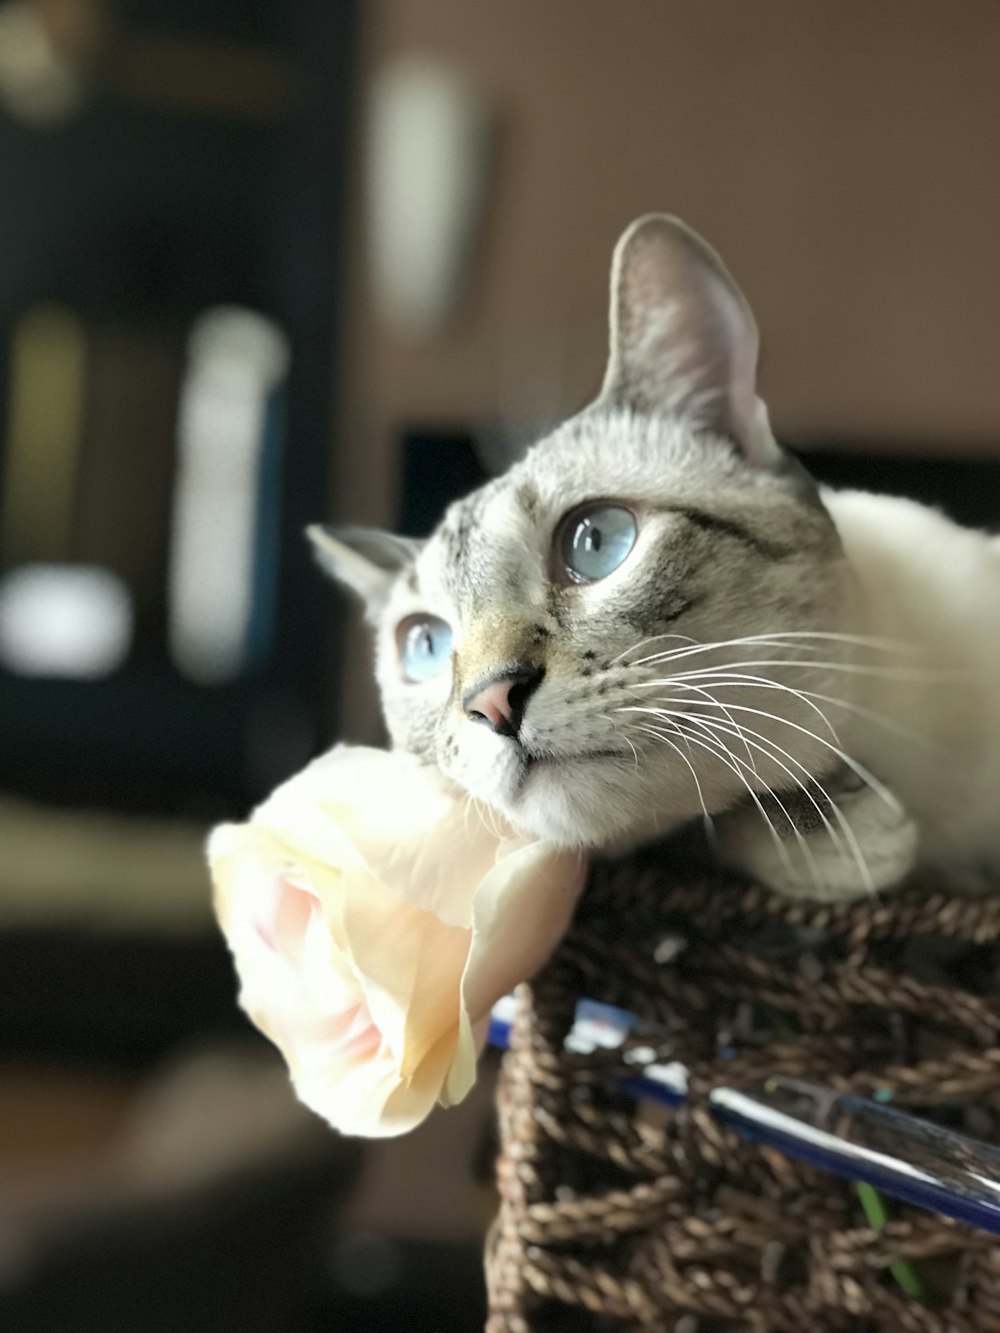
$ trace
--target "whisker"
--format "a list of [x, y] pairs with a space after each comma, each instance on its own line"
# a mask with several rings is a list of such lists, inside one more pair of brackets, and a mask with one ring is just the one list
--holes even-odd
[[475, 808], [479, 817], [483, 829], [497, 839], [499, 836], [494, 811], [489, 804], [475, 799]]
[[[830, 807], [848, 845], [853, 863], [857, 868], [863, 884], [869, 893], [875, 893], [874, 882], [868, 863], [846, 816], [821, 782], [808, 771], [803, 764], [771, 738], [738, 724], [735, 734], [723, 723], [715, 719], [700, 718], [702, 725], [737, 735], [746, 744], [748, 736], [756, 738], [751, 744], [785, 772], [806, 797], [817, 813], [838, 854], [846, 858], [847, 853], [839, 836], [809, 788], [813, 785]], [[807, 778], [808, 785], [776, 756], [781, 755]], [[772, 789], [771, 794], [794, 830], [795, 824]], [[697, 714], [687, 713], [683, 717], [692, 722], [699, 720]], [[656, 710], [668, 712], [673, 717], [673, 710]]]
[[[746, 745], [758, 750], [779, 767], [812, 802], [836, 849], [843, 856], [843, 848], [835, 831], [826, 819], [822, 810], [805, 785], [779, 760], [761, 745], [747, 740], [742, 727], [731, 729], [714, 719], [701, 719], [688, 714], [688, 721], [702, 725], [715, 740], [714, 731], [721, 730], [725, 734], [734, 735]], [[802, 833], [784, 802], [772, 786], [763, 782], [755, 765], [751, 770], [763, 784], [765, 792], [773, 801], [784, 817], [789, 829], [795, 838], [807, 867], [814, 886], [818, 888], [825, 887], [807, 837]], [[727, 745], [726, 750], [741, 767], [748, 767]], [[749, 785], [744, 779], [744, 785]]]
[[[683, 688], [695, 691], [704, 696], [711, 702], [716, 703], [720, 702], [705, 688], [689, 684], [685, 682]], [[749, 746], [747, 746], [747, 753], [751, 769], [756, 774], [756, 767]], [[732, 715], [726, 710], [730, 720], [734, 727], [738, 729], [738, 725]], [[637, 683], [644, 686], [646, 682]]]
[[629, 747], [633, 754], [634, 758], [635, 769], [638, 773], [639, 767], [639, 763], [638, 752], [629, 737], [625, 732], [620, 732], [613, 718], [605, 714], [598, 715], [611, 726], [616, 733], [621, 735], [621, 737]]
[[[789, 876], [794, 874], [784, 843], [774, 827], [756, 792], [739, 768], [751, 768], [710, 731], [708, 737], [725, 751], [721, 755], [698, 737], [690, 736], [691, 740], [707, 749], [729, 767], [743, 783], [767, 826]], [[797, 842], [815, 887], [823, 887], [812, 850], [784, 803], [771, 786], [763, 782], [756, 770], [752, 768], [757, 780], [762, 782], [766, 793], [775, 802]], [[665, 719], [669, 718], [672, 725], [679, 730], [678, 718], [688, 723], [700, 721], [695, 715], [675, 713], [671, 710], [655, 709], [629, 709], [628, 711], [650, 712]], [[757, 744], [758, 749], [785, 771], [798, 787], [803, 785], [790, 770]], [[837, 849], [843, 854], [842, 848], [818, 804], [812, 800]], [[712, 719], [699, 719], [706, 728], [710, 726], [726, 731], [725, 725]], [[739, 735], [740, 729], [728, 733]], [[813, 799], [807, 790], [806, 795]]]
[[[782, 640], [761, 636], [753, 636], [753, 638], [705, 642], [697, 642], [690, 646], [666, 650], [662, 652], [650, 654], [627, 664], [631, 667], [676, 661], [700, 654], [729, 647], [753, 647], [770, 648], [799, 647], [799, 645], [788, 645]], [[813, 651], [806, 645], [801, 645], [803, 651]]]
[[[864, 886], [870, 894], [875, 892], [873, 879], [866, 859], [848, 820], [838, 805], [820, 781], [786, 750], [771, 739], [757, 732], [740, 727], [739, 731], [758, 738], [763, 745], [750, 742], [787, 773], [815, 809], [838, 853], [846, 857], [843, 843], [810, 790], [810, 783], [828, 803], [849, 846], [852, 858], [859, 871]], [[765, 746], [783, 756], [806, 776], [808, 784], [801, 780]], [[715, 728], [725, 728], [725, 724], [712, 719], [703, 719], [705, 725]]]
[[[744, 761], [718, 736], [706, 727], [707, 736], [724, 751], [719, 757], [726, 763], [726, 757], [733, 762], [728, 765], [740, 780], [750, 796], [759, 814], [764, 821], [772, 841], [779, 852], [785, 871], [791, 876], [794, 872], [790, 856], [784, 841], [755, 789], [741, 770], [749, 769], [763, 788], [763, 794], [770, 798], [784, 817], [787, 825], [795, 840], [814, 886], [818, 888], [821, 884], [816, 863], [807, 839], [798, 828], [788, 809], [774, 788], [762, 779], [756, 769], [751, 767]], [[685, 718], [687, 723], [697, 719]]]
[[[811, 783], [829, 805], [838, 824], [849, 846], [854, 863], [859, 871], [863, 885], [870, 895], [874, 895], [876, 891], [871, 871], [866, 858], [849, 821], [837, 802], [829, 793], [821, 781], [810, 774], [791, 754], [769, 737], [765, 737], [758, 733], [751, 733], [759, 736], [765, 744], [786, 757], [805, 773]], [[798, 783], [819, 814], [833, 841], [833, 833], [823, 813], [806, 784]], [[843, 850], [838, 840], [834, 843], [843, 856]], [[900, 808], [897, 801], [892, 807], [898, 811]]]
[[[814, 651], [809, 641], [836, 642], [876, 651], [897, 652], [904, 655], [916, 655], [921, 650], [915, 645], [904, 641], [830, 631], [793, 630], [789, 631], [775, 631], [725, 640], [694, 643], [690, 646], [668, 650], [663, 654], [655, 654], [628, 665], [641, 665], [654, 660], [673, 660], [725, 647], [748, 646], [755, 647], [782, 646], [799, 648], [805, 651]], [[634, 651], [645, 643], [654, 641], [650, 638], [628, 651]]]
[[486, 812], [488, 808], [478, 799], [470, 796], [471, 808], [479, 822], [480, 827], [488, 833], [492, 833], [493, 831], [489, 822], [488, 823]]
[[[811, 691], [804, 691], [783, 682], [777, 682], [765, 677], [756, 677], [747, 675], [738, 679], [759, 682], [761, 688], [781, 689], [799, 699], [814, 711], [829, 731], [834, 741], [840, 745], [840, 738], [835, 728], [826, 715], [812, 699], [816, 697], [826, 697]], [[637, 682], [634, 688], [644, 688], [656, 684], [662, 686], [679, 686], [685, 689], [700, 688], [702, 693], [707, 693], [710, 699], [715, 699], [711, 692], [692, 684], [693, 680], [702, 678], [699, 673], [682, 673], [679, 675], [662, 678], [657, 681], [649, 681]], [[719, 679], [715, 675], [708, 678], [714, 683]], [[736, 672], [732, 677], [726, 678], [723, 682], [736, 678]], [[716, 699], [716, 703], [722, 702]]]
[[[960, 683], [973, 677], [969, 671], [947, 671], [935, 669], [882, 667], [847, 662], [827, 661], [776, 660], [756, 660], [734, 664], [739, 666], [796, 668], [810, 670], [828, 670], [891, 680], [933, 683]], [[676, 678], [711, 675], [730, 670], [725, 666], [712, 666], [689, 673], [678, 673]]]
[[[734, 672], [727, 678], [715, 678], [716, 688], [749, 687], [787, 691], [804, 700], [819, 700], [881, 726], [890, 732], [942, 758], [947, 757], [947, 753], [942, 747], [936, 746], [926, 737], [903, 727], [892, 719], [876, 711], [847, 700], [816, 691], [789, 686], [782, 682], [763, 677]], [[657, 681], [637, 682], [633, 688], [644, 687], [648, 684], [668, 685], [674, 683], [675, 677], [666, 677]], [[836, 739], [836, 730], [825, 715], [820, 714]]]
[[[702, 737], [687, 734], [685, 739], [698, 745], [720, 761], [736, 775], [745, 787], [767, 828], [786, 873], [791, 877], [794, 872], [787, 849], [756, 792], [741, 772], [739, 766], [741, 762], [720, 742], [710, 746]], [[714, 822], [708, 813], [698, 778], [692, 764], [664, 734], [656, 729], [639, 725], [638, 729], [667, 741], [687, 764], [692, 773], [706, 820], [712, 832], [713, 843], [716, 839]], [[775, 793], [764, 783], [767, 792], [782, 810], [789, 824], [803, 848], [803, 854], [807, 862], [812, 860], [811, 853]], [[675, 734], [684, 735], [674, 719], [668, 722]], [[813, 872], [814, 883], [818, 882]]]
[[463, 826], [463, 831], [467, 842], [470, 838], [469, 824], [470, 820], [472, 798], [470, 793], [466, 793], [462, 804]]
[[[679, 639], [689, 644], [694, 644], [698, 642], [690, 636], [672, 632], [665, 632], [650, 636], [629, 647], [610, 660], [610, 665], [616, 665], [631, 653], [638, 651], [647, 645], [665, 639]], [[627, 665], [634, 665], [633, 662]]]
[[[903, 816], [904, 812], [898, 800], [881, 781], [872, 774], [868, 769], [839, 746], [798, 723], [774, 713], [746, 705], [730, 704], [728, 707], [737, 712], [753, 714], [789, 727], [814, 740], [836, 755], [897, 814]], [[706, 702], [704, 706], [722, 706], [716, 701], [714, 705]]]
[[503, 841], [506, 835], [497, 822], [497, 813], [492, 806], [484, 802], [477, 802], [477, 807], [485, 829], [498, 841]]
[[713, 844], [716, 840], [714, 820], [707, 807], [699, 778], [692, 762], [666, 734], [658, 729], [640, 725], [637, 729], [666, 743], [675, 751], [687, 766], [691, 774], [703, 813], [703, 821], [706, 832]]

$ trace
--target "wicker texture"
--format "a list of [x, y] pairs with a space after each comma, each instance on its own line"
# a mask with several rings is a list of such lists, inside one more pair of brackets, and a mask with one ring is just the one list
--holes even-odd
[[[887, 1229], [870, 1229], [853, 1185], [742, 1140], [708, 1113], [707, 1092], [714, 1085], [749, 1087], [774, 1074], [797, 1075], [862, 1094], [891, 1091], [894, 1103], [996, 1143], [1000, 1135], [1000, 898], [959, 899], [926, 882], [879, 901], [830, 906], [794, 902], [694, 869], [678, 871], [661, 852], [596, 869], [571, 933], [543, 974], [524, 988], [500, 1082], [500, 1212], [488, 1245], [489, 1333], [528, 1333], [567, 1329], [706, 1330], [1000, 1333], [1000, 1243], [986, 1233], [895, 1203]], [[615, 1051], [567, 1054], [562, 1045], [581, 995], [622, 1006], [661, 1026], [666, 1035], [655, 1058], [682, 1061], [689, 1069], [689, 1101], [684, 1107], [643, 1112], [608, 1084], [628, 1072], [627, 1051], [650, 1040], [639, 1035]], [[933, 1296], [925, 1303], [904, 1292], [889, 1269], [900, 1258], [916, 1263]]]

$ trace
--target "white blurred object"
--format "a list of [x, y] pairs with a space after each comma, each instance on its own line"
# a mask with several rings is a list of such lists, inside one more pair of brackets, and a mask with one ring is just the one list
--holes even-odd
[[387, 322], [399, 333], [412, 337], [426, 337], [441, 328], [459, 303], [481, 214], [492, 151], [492, 113], [484, 96], [445, 66], [406, 57], [386, 67], [375, 79], [371, 97], [367, 168], [370, 238], [376, 303]]
[[244, 671], [254, 592], [254, 561], [261, 460], [269, 397], [287, 375], [290, 356], [288, 340], [276, 324], [252, 311], [237, 307], [220, 307], [206, 312], [195, 324], [188, 344], [188, 368], [181, 394], [178, 428], [179, 463], [173, 510], [169, 575], [169, 641], [178, 669], [195, 682], [211, 686], [239, 677]]
[[35, 564], [22, 566], [0, 579], [0, 664], [19, 675], [95, 679], [109, 674], [124, 662], [132, 641], [133, 619], [130, 595], [121, 579], [107, 569], [80, 565]]

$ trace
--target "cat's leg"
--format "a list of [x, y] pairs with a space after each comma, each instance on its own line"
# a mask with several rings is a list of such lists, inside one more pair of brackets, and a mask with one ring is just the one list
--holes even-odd
[[893, 887], [913, 868], [917, 845], [917, 826], [886, 791], [873, 789], [845, 766], [809, 791], [760, 798], [763, 811], [751, 802], [718, 818], [716, 822], [718, 852], [726, 863], [783, 894], [820, 901], [844, 900]]

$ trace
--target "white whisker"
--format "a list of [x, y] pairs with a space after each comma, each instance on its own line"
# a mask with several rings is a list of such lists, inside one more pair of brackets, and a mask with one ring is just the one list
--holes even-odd
[[[667, 632], [650, 636], [629, 647], [610, 660], [610, 665], [613, 666], [619, 663], [631, 653], [638, 651], [649, 644], [665, 639], [680, 639], [689, 645], [698, 643], [692, 637], [674, 632]], [[633, 662], [626, 665], [635, 665]]]
[[[866, 859], [849, 822], [838, 805], [818, 779], [813, 776], [803, 764], [771, 738], [738, 724], [735, 731], [716, 719], [705, 718], [693, 713], [681, 714], [690, 722], [699, 722], [704, 726], [738, 736], [740, 740], [753, 746], [785, 772], [803, 793], [816, 811], [830, 839], [840, 855], [846, 857], [847, 853], [839, 836], [811, 791], [809, 786], [814, 786], [828, 803], [850, 849], [851, 857], [859, 872], [863, 885], [870, 893], [874, 893], [874, 882]], [[772, 789], [771, 794], [794, 830], [795, 824]], [[802, 781], [777, 755], [781, 755], [805, 776], [807, 783]], [[657, 713], [675, 716], [673, 710], [656, 709]]]
[[[709, 730], [709, 738], [725, 751], [721, 755], [714, 749], [710, 749], [703, 739], [689, 734], [689, 738], [716, 756], [740, 778], [769, 829], [776, 847], [782, 854], [782, 860], [789, 875], [794, 874], [781, 839], [755, 791], [740, 769], [747, 768], [752, 772], [781, 812], [798, 844], [815, 887], [820, 887], [821, 883], [814, 857], [807, 840], [799, 829], [784, 803], [771, 786], [763, 782], [757, 771], [740, 758]], [[713, 719], [699, 719], [696, 715], [661, 709], [641, 709], [629, 708], [622, 711], [635, 711], [651, 713], [668, 721], [679, 731], [678, 720], [723, 730], [744, 740], [740, 728], [730, 729]], [[822, 811], [809, 792], [787, 767], [757, 744], [756, 747], [787, 774], [797, 786], [802, 788], [813, 802], [835, 845], [843, 853], [843, 849]]]
[[658, 729], [640, 725], [637, 730], [663, 741], [673, 749], [687, 766], [693, 779], [706, 827], [712, 829], [714, 834], [714, 824], [712, 816], [709, 812], [705, 801], [701, 784], [696, 771], [692, 763], [666, 734]]
[[[742, 666], [795, 668], [807, 670], [827, 670], [891, 680], [933, 683], [960, 683], [971, 679], [970, 673], [962, 671], [947, 672], [935, 669], [880, 667], [847, 662], [827, 661], [776, 660], [754, 660], [736, 664]], [[689, 673], [678, 673], [675, 678], [710, 676], [731, 669], [724, 666], [712, 666]]]
[[[836, 642], [860, 648], [869, 648], [875, 651], [896, 652], [905, 655], [916, 655], [920, 650], [914, 645], [906, 642], [869, 636], [848, 634], [831, 631], [771, 631], [773, 632], [724, 640], [694, 643], [690, 646], [674, 649], [629, 663], [632, 667], [656, 660], [673, 660], [725, 647], [754, 646], [762, 647], [783, 646], [800, 648], [805, 651], [812, 651], [809, 641]], [[657, 637], [669, 637], [665, 635], [650, 638], [641, 642], [628, 651], [635, 651]]]
[[602, 720], [606, 721], [625, 742], [633, 753], [635, 770], [638, 772], [639, 768], [639, 763], [638, 752], [627, 734], [620, 732], [615, 723], [614, 719], [605, 714], [601, 714]]
[[667, 650], [663, 652], [650, 654], [627, 664], [631, 667], [679, 661], [699, 654], [730, 647], [787, 648], [801, 647], [803, 651], [813, 651], [807, 645], [787, 644], [782, 640], [763, 636], [755, 636], [751, 639], [739, 639], [696, 643], [692, 646]]
[[[715, 703], [719, 702], [715, 698], [708, 690], [703, 687], [689, 684], [685, 682], [683, 688], [695, 691], [704, 696], [711, 702]], [[751, 771], [756, 772], [756, 767], [749, 746], [747, 746], [747, 753]], [[738, 730], [738, 725], [729, 713], [729, 719], [732, 723], [734, 727]], [[639, 682], [639, 684], [644, 686], [648, 682]]]
[[[785, 772], [795, 785], [803, 791], [815, 807], [835, 847], [843, 855], [843, 848], [835, 831], [826, 819], [822, 810], [800, 779], [761, 745], [747, 740], [745, 729], [738, 727], [732, 729], [714, 719], [697, 718], [693, 715], [685, 715], [687, 722], [703, 726], [711, 738], [718, 740], [714, 733], [721, 730], [725, 734], [736, 736], [743, 744], [758, 750]], [[825, 887], [819, 872], [808, 838], [801, 832], [784, 802], [772, 786], [762, 781], [756, 766], [750, 769], [763, 785], [765, 793], [771, 798], [784, 817], [790, 831], [795, 838], [815, 888]], [[726, 746], [726, 752], [742, 767], [750, 767], [734, 753], [730, 747]], [[763, 814], [759, 800], [756, 807]], [[749, 784], [744, 778], [744, 785], [750, 790]]]
[[[683, 736], [687, 742], [697, 744], [735, 773], [745, 787], [767, 828], [786, 873], [791, 877], [794, 873], [788, 853], [758, 795], [739, 769], [742, 762], [718, 741], [713, 747], [702, 738], [682, 731], [672, 718], [668, 723], [675, 734]], [[676, 745], [657, 729], [640, 725], [637, 729], [666, 741], [680, 756], [688, 766], [692, 773], [706, 820], [714, 835], [714, 823], [707, 810], [699, 780], [693, 766]], [[812, 861], [811, 853], [775, 793], [764, 784], [767, 792], [778, 804], [803, 847], [804, 856], [807, 862]], [[813, 880], [817, 883], [816, 877], [813, 870]], [[647, 711], [631, 709], [627, 711]]]
[[469, 825], [470, 821], [471, 805], [472, 799], [471, 794], [466, 793], [462, 804], [463, 826], [463, 831], [468, 842], [470, 836]]
[[497, 824], [497, 813], [491, 805], [479, 802], [477, 806], [484, 821], [484, 825], [497, 841], [503, 841], [506, 835], [505, 831]]
[[[753, 714], [789, 727], [814, 740], [836, 755], [844, 763], [896, 813], [901, 815], [904, 813], [900, 804], [893, 794], [868, 769], [839, 746], [798, 723], [774, 713], [746, 705], [731, 704], [725, 706], [737, 712]], [[715, 706], [724, 707], [716, 701]], [[714, 706], [706, 702], [705, 706]]]
[[[834, 741], [839, 745], [840, 738], [835, 728], [821, 708], [813, 701], [815, 697], [825, 698], [815, 692], [801, 690], [795, 687], [763, 677], [746, 676], [741, 679], [758, 682], [761, 688], [780, 689], [794, 696], [814, 711], [829, 731]], [[634, 688], [646, 688], [654, 685], [665, 686], [678, 686], [684, 689], [696, 689], [705, 694], [717, 703], [721, 703], [713, 694], [702, 686], [694, 685], [694, 680], [700, 678], [699, 673], [683, 673], [677, 676], [671, 676], [655, 680], [637, 682]], [[715, 685], [719, 679], [713, 675], [707, 678]]]
[[[903, 739], [941, 757], [947, 757], [947, 752], [932, 744], [928, 738], [901, 726], [893, 720], [878, 712], [847, 700], [816, 691], [789, 686], [785, 683], [768, 678], [733, 672], [730, 676], [723, 678], [712, 677], [715, 688], [732, 688], [747, 687], [787, 691], [806, 702], [810, 700], [818, 700], [879, 725]], [[656, 685], [664, 686], [674, 684], [677, 678], [666, 677], [655, 681], [637, 682], [634, 688]], [[827, 716], [820, 711], [821, 716], [837, 740], [836, 731]]]
[[[741, 739], [751, 736], [756, 737], [757, 741], [749, 741], [787, 774], [806, 797], [816, 811], [831, 841], [841, 856], [846, 856], [845, 847], [809, 787], [814, 786], [828, 803], [848, 844], [852, 858], [859, 871], [864, 886], [869, 893], [874, 893], [874, 883], [868, 864], [849, 822], [841, 809], [819, 780], [809, 773], [807, 769], [787, 751], [770, 738], [750, 729], [738, 727]], [[783, 756], [809, 780], [804, 782], [771, 751]], [[728, 730], [724, 724], [712, 719], [702, 719], [704, 725]]]

